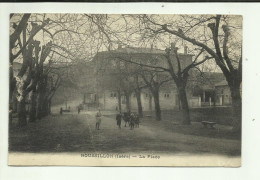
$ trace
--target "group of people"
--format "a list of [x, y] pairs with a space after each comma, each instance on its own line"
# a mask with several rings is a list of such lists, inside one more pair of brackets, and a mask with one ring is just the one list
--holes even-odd
[[139, 127], [139, 124], [140, 120], [138, 115], [133, 113], [127, 112], [123, 113], [124, 114], [120, 113], [116, 115], [117, 126], [121, 129], [121, 123], [122, 119], [123, 119], [125, 123], [125, 128], [127, 124], [129, 125], [131, 130], [135, 128], [133, 127]]
[[[121, 130], [121, 121], [124, 120], [125, 124], [125, 128], [127, 124], [129, 125], [131, 130], [132, 130], [136, 127], [139, 127], [139, 124], [140, 120], [138, 115], [133, 113], [127, 112], [123, 113], [120, 113], [116, 115], [116, 123], [119, 129], [120, 128]], [[96, 130], [99, 130], [100, 129], [101, 119], [102, 115], [100, 110], [100, 108], [96, 114]]]

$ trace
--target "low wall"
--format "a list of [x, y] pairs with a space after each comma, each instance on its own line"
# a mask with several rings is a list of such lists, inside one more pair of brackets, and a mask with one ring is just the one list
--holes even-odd
[[190, 109], [190, 110], [192, 117], [192, 121], [211, 121], [216, 122], [219, 124], [227, 125], [231, 125], [232, 123], [232, 108], [230, 107], [209, 107], [205, 108], [198, 108]]
[[[205, 107], [201, 108], [191, 108], [190, 111], [190, 115], [191, 121], [196, 122], [207, 121], [211, 121], [219, 123], [217, 124], [228, 125], [232, 125], [232, 111], [231, 107]], [[182, 112], [178, 110], [162, 110], [162, 118], [163, 120], [182, 121]], [[152, 116], [152, 118], [155, 118], [155, 112], [147, 111], [143, 113], [145, 116], [148, 115]]]

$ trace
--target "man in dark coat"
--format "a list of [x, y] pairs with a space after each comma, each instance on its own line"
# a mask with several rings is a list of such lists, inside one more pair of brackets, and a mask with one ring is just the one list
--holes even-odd
[[129, 125], [130, 123], [130, 129], [133, 130], [134, 128], [135, 120], [135, 116], [132, 112], [130, 115], [130, 120]]
[[139, 127], [140, 119], [139, 120], [139, 115], [137, 114], [135, 114], [135, 127]]
[[121, 123], [122, 117], [121, 113], [120, 113], [116, 115], [117, 126], [121, 129]]

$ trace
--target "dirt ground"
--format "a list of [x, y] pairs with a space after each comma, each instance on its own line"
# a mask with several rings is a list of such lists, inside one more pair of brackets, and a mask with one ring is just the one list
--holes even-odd
[[124, 127], [124, 121], [120, 130], [116, 125], [115, 114], [103, 111], [103, 115], [100, 130], [95, 130], [95, 112], [89, 112], [82, 112], [78, 115], [76, 112], [66, 113], [62, 115], [54, 114], [34, 123], [29, 123], [27, 127], [19, 128], [15, 126], [11, 127], [9, 133], [9, 151], [16, 152], [101, 152], [122, 153], [133, 152], [172, 153], [215, 154], [233, 156], [240, 156], [241, 152], [241, 141], [238, 137], [231, 134], [231, 126], [217, 125], [215, 129], [205, 128], [198, 122], [194, 122], [189, 126], [181, 125], [179, 121], [175, 121], [171, 119], [165, 119], [159, 122], [154, 120], [152, 116], [146, 116], [141, 120], [140, 127], [132, 130], [128, 127]]

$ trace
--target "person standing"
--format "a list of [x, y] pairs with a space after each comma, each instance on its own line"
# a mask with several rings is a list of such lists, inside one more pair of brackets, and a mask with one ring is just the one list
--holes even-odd
[[101, 119], [102, 113], [101, 115], [100, 109], [99, 109], [96, 115], [96, 130], [99, 130], [100, 129]]
[[61, 116], [63, 112], [63, 108], [61, 106], [60, 110], [60, 114]]
[[130, 125], [130, 129], [133, 130], [134, 128], [134, 123], [135, 119], [134, 121], [135, 117], [133, 113], [131, 113], [130, 116], [130, 123], [129, 121]]
[[78, 115], [80, 112], [80, 106], [78, 106]]
[[122, 114], [120, 113], [116, 115], [117, 126], [121, 129], [121, 126]]

